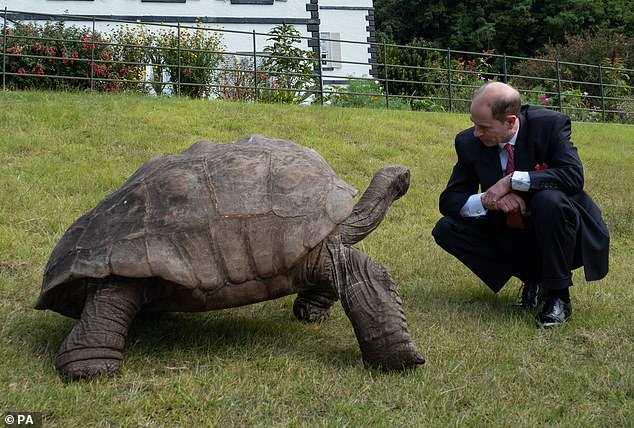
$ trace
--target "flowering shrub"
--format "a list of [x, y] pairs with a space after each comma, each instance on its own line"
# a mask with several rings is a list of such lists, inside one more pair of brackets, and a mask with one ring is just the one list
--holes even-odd
[[127, 24], [126, 25], [118, 26], [108, 33], [108, 39], [111, 43], [113, 54], [113, 59], [116, 61], [115, 66], [122, 80], [122, 86], [124, 90], [135, 90], [141, 92], [149, 92], [149, 88], [154, 86], [154, 90], [159, 94], [162, 90], [162, 84], [152, 85], [151, 82], [147, 83], [141, 83], [151, 81], [151, 76], [148, 72], [148, 64], [158, 64], [161, 60], [155, 47], [155, 34], [147, 30], [143, 24], [131, 26]]
[[207, 96], [211, 93], [211, 87], [216, 69], [223, 58], [224, 49], [221, 36], [217, 32], [204, 29], [198, 22], [195, 28], [188, 27], [164, 29], [159, 30], [154, 36], [153, 45], [157, 57], [153, 67], [153, 81], [165, 83], [167, 76], [175, 93], [196, 98], [201, 98]]
[[313, 52], [296, 47], [295, 43], [300, 42], [300, 34], [292, 25], [282, 24], [272, 29], [271, 36], [268, 40], [274, 42], [263, 49], [268, 55], [259, 70], [263, 73], [255, 77], [262, 80], [257, 84], [261, 89], [260, 97], [261, 101], [287, 103], [299, 103], [311, 95], [310, 89], [316, 86], [316, 77], [313, 72], [312, 68], [316, 58]]
[[117, 72], [112, 64], [112, 51], [99, 33], [93, 33], [86, 28], [66, 27], [64, 22], [50, 23], [42, 25], [18, 23], [14, 27], [6, 29], [6, 80], [9, 88], [22, 89], [94, 89], [108, 91], [113, 91], [119, 88]]

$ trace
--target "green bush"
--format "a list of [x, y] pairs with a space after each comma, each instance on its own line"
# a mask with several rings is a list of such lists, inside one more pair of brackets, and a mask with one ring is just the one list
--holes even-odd
[[382, 88], [376, 81], [367, 79], [358, 79], [350, 78], [348, 86], [335, 86], [334, 84], [329, 92], [325, 94], [325, 100], [332, 105], [345, 107], [368, 108], [384, 108], [386, 104]]
[[117, 26], [108, 34], [108, 39], [111, 43], [115, 65], [123, 82], [122, 87], [126, 90], [132, 90], [142, 92], [150, 92], [149, 90], [152, 86], [156, 93], [160, 93], [163, 87], [163, 83], [153, 84], [152, 80], [152, 76], [148, 71], [148, 65], [159, 64], [163, 61], [159, 56], [159, 50], [155, 48], [156, 40], [156, 35], [147, 29], [143, 24], [130, 26], [126, 24]]
[[125, 88], [133, 88], [146, 93], [151, 87], [156, 95], [164, 95], [166, 86], [171, 88], [170, 92], [196, 98], [210, 96], [216, 70], [223, 57], [225, 49], [220, 35], [215, 31], [206, 29], [198, 22], [195, 27], [176, 27], [162, 28], [157, 31], [152, 31], [142, 24], [133, 26], [126, 25], [117, 27], [108, 35], [112, 44], [118, 68], [125, 81]]
[[6, 82], [8, 87], [14, 89], [94, 89], [104, 91], [114, 91], [120, 89], [118, 70], [112, 64], [112, 49], [105, 41], [102, 35], [87, 29], [73, 26], [66, 27], [64, 21], [55, 23], [47, 23], [43, 25], [17, 22], [13, 28], [6, 27]]
[[261, 67], [258, 67], [258, 73], [260, 93], [260, 100], [267, 102], [292, 103], [300, 103], [312, 94], [312, 90], [316, 85], [316, 77], [313, 71], [313, 66], [316, 60], [314, 53], [294, 45], [301, 41], [300, 34], [292, 25], [282, 24], [273, 28], [268, 39], [272, 44], [267, 45], [263, 50], [268, 54]]
[[[551, 62], [533, 61], [522, 61], [514, 66], [514, 73], [521, 75], [547, 77], [556, 79], [556, 69], [553, 62], [557, 60], [569, 63], [599, 65], [604, 58], [615, 56], [623, 59], [625, 68], [634, 69], [634, 36], [615, 33], [609, 30], [601, 30], [597, 32], [575, 35], [567, 35], [565, 43], [546, 45], [542, 53], [534, 58], [552, 61]], [[597, 68], [589, 67], [577, 67], [569, 65], [562, 65], [563, 76], [568, 77], [572, 80], [588, 82], [598, 82]], [[586, 87], [581, 89], [593, 93], [592, 88]]]
[[416, 39], [405, 46], [399, 46], [391, 44], [385, 44], [385, 53], [382, 46], [377, 46], [378, 66], [378, 76], [384, 81], [386, 68], [388, 83], [387, 87], [390, 95], [405, 95], [428, 96], [435, 92], [435, 83], [438, 83], [438, 67], [446, 67], [442, 65], [443, 57], [442, 53], [436, 50], [431, 50], [431, 43], [421, 39]]
[[180, 95], [185, 95], [194, 98], [202, 98], [210, 94], [217, 66], [222, 61], [224, 49], [221, 35], [216, 32], [203, 28], [199, 22], [195, 28], [187, 27], [164, 29], [159, 30], [155, 37], [155, 46], [158, 52], [160, 65], [154, 66], [154, 80], [164, 81], [165, 71], [173, 87], [173, 91]]

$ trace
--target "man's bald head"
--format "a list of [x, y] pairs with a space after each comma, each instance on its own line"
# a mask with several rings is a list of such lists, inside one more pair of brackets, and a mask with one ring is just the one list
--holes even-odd
[[472, 112], [475, 107], [487, 106], [490, 110], [493, 118], [501, 122], [505, 120], [508, 115], [518, 115], [521, 107], [521, 100], [519, 92], [510, 86], [500, 82], [491, 82], [483, 86], [474, 94], [471, 107]]

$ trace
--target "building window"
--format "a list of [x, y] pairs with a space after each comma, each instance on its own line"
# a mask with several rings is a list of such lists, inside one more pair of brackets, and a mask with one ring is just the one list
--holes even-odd
[[322, 68], [329, 69], [338, 69], [342, 68], [341, 59], [341, 52], [340, 33], [336, 32], [320, 32], [320, 48], [321, 52]]

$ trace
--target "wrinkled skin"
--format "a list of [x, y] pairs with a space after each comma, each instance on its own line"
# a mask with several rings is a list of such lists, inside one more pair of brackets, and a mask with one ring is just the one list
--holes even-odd
[[[365, 237], [380, 224], [392, 202], [406, 193], [409, 185], [409, 171], [403, 166], [391, 166], [378, 172], [348, 218], [299, 262], [294, 268], [284, 275], [267, 280], [264, 284], [244, 285], [239, 293], [234, 285], [221, 295], [209, 295], [198, 289], [177, 289], [166, 282], [151, 278], [129, 278], [113, 275], [100, 279], [83, 279], [85, 293], [80, 320], [62, 343], [55, 365], [62, 375], [73, 379], [116, 373], [122, 364], [125, 341], [129, 325], [139, 313], [173, 310], [174, 302], [183, 302], [187, 310], [205, 310], [251, 303], [267, 297], [253, 297], [252, 288], [266, 286], [269, 294], [274, 290], [275, 297], [299, 293], [292, 310], [298, 319], [309, 322], [322, 321], [328, 318], [331, 307], [336, 300], [340, 301], [354, 329], [365, 365], [386, 370], [405, 370], [423, 364], [424, 360], [410, 339], [396, 286], [385, 268], [351, 246]], [[73, 299], [79, 298], [75, 292]]]
[[325, 267], [327, 287], [314, 287], [299, 293], [293, 308], [296, 317], [307, 322], [319, 322], [327, 319], [334, 301], [339, 298], [346, 313], [352, 324], [366, 364], [388, 370], [399, 370], [411, 368], [424, 363], [424, 359], [410, 340], [402, 308], [402, 303], [395, 284], [384, 267], [373, 261], [363, 253], [350, 247], [376, 229], [386, 214], [392, 202], [405, 194], [409, 186], [409, 171], [403, 166], [391, 166], [376, 173], [370, 185], [357, 204], [349, 218], [342, 224], [339, 238], [333, 236], [325, 242], [327, 254], [323, 256], [324, 260], [317, 264]]

